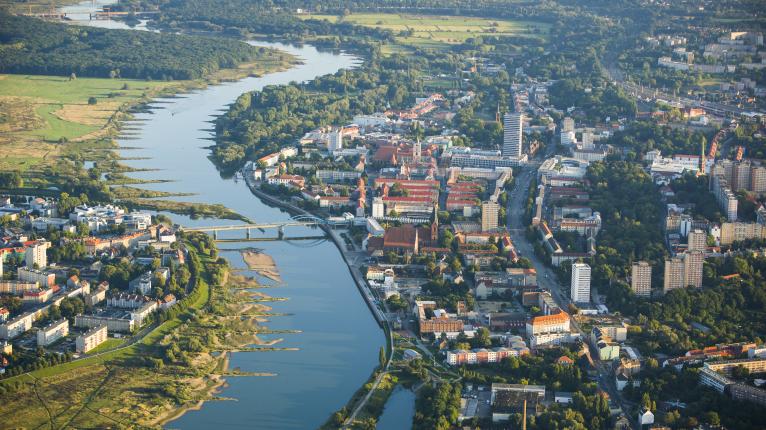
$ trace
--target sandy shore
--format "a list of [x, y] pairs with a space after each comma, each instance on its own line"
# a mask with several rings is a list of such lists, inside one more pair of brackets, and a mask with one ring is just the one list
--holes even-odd
[[270, 279], [276, 282], [282, 282], [280, 275], [275, 262], [271, 256], [251, 249], [241, 251], [242, 256], [249, 269], [257, 272], [261, 275]]

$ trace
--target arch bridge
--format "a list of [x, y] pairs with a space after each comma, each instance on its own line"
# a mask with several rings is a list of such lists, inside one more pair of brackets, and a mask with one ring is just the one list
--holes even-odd
[[[218, 233], [225, 231], [246, 231], [246, 240], [252, 240], [252, 230], [257, 230], [264, 231], [268, 229], [277, 229], [278, 233], [278, 240], [284, 240], [284, 232], [286, 227], [313, 227], [347, 225], [349, 222], [333, 222], [319, 217], [307, 215], [297, 215], [288, 220], [275, 222], [261, 223], [253, 223], [229, 225], [186, 227], [181, 226], [179, 229], [185, 232], [201, 232], [212, 233], [215, 240], [218, 240]], [[228, 239], [231, 241], [235, 239]]]

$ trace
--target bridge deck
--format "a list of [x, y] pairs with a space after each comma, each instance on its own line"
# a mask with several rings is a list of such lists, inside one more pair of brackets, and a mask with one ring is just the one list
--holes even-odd
[[181, 227], [181, 230], [188, 232], [204, 232], [227, 231], [233, 231], [255, 229], [269, 229], [296, 226], [316, 226], [322, 223], [318, 221], [307, 222], [299, 221], [291, 221], [289, 222], [253, 224], [244, 224], [234, 225], [214, 226], [192, 227]]

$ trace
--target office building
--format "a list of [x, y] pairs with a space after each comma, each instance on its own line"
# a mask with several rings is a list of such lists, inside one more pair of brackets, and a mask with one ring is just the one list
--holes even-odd
[[572, 263], [571, 290], [571, 300], [577, 303], [586, 303], [590, 302], [590, 293], [591, 271], [590, 266], [584, 263]]
[[481, 210], [482, 210], [481, 217], [481, 227], [483, 232], [494, 230], [498, 228], [498, 222], [499, 206], [496, 202], [486, 201], [482, 203]]
[[532, 317], [526, 324], [526, 335], [531, 338], [533, 336], [545, 333], [566, 333], [570, 332], [570, 316], [565, 312], [560, 310], [552, 315], [544, 315]]
[[651, 279], [652, 267], [645, 261], [634, 262], [632, 266], [631, 283], [631, 288], [635, 295], [642, 297], [650, 297], [651, 293]]
[[506, 113], [504, 116], [504, 135], [502, 155], [517, 160], [521, 158], [522, 150], [522, 139], [523, 131], [522, 129], [523, 115], [519, 113]]

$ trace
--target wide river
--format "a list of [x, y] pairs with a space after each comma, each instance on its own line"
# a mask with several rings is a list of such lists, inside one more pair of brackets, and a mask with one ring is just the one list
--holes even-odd
[[[379, 348], [385, 343], [384, 335], [369, 311], [337, 249], [330, 241], [321, 243], [289, 242], [229, 243], [221, 244], [222, 254], [236, 268], [249, 274], [237, 249], [256, 246], [274, 258], [284, 283], [264, 291], [273, 296], [286, 297], [287, 301], [273, 302], [273, 311], [287, 315], [274, 317], [264, 325], [277, 330], [299, 330], [298, 334], [283, 334], [276, 336], [285, 339], [276, 346], [300, 348], [296, 351], [234, 353], [229, 366], [246, 371], [276, 373], [275, 377], [231, 377], [221, 396], [237, 400], [208, 402], [200, 410], [189, 412], [169, 424], [168, 428], [199, 429], [222, 428], [305, 429], [318, 427], [335, 411], [341, 408], [368, 377], [377, 364]], [[321, 52], [310, 46], [296, 46], [271, 43], [251, 42], [256, 45], [273, 47], [299, 57], [304, 62], [286, 71], [213, 86], [174, 98], [156, 100], [150, 113], [135, 114], [135, 120], [125, 124], [126, 136], [120, 139], [121, 146], [135, 148], [121, 152], [124, 156], [138, 159], [127, 161], [130, 166], [157, 170], [137, 173], [135, 177], [151, 179], [168, 179], [174, 182], [152, 184], [146, 188], [173, 192], [196, 193], [180, 200], [222, 204], [258, 222], [288, 220], [288, 214], [264, 204], [250, 193], [244, 182], [223, 178], [208, 158], [213, 136], [211, 121], [245, 92], [261, 89], [265, 86], [305, 81], [357, 65], [359, 59], [344, 53]], [[232, 224], [226, 220], [192, 220], [187, 217], [172, 215], [174, 221], [186, 226]], [[126, 28], [122, 23], [93, 20], [90, 24], [112, 28]], [[287, 235], [318, 232], [287, 229]], [[71, 8], [80, 10], [92, 4], [88, 2]]]

